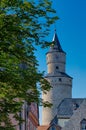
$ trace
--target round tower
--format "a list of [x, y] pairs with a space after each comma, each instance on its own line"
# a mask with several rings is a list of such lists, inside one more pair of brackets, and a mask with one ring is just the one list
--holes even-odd
[[49, 52], [46, 54], [47, 62], [48, 73], [45, 77], [50, 83], [52, 87], [48, 93], [47, 91], [47, 94], [42, 93], [42, 97], [44, 101], [47, 101], [53, 104], [51, 108], [45, 107], [43, 107], [42, 114], [42, 125], [46, 125], [50, 124], [52, 120], [55, 116], [57, 113], [57, 108], [58, 106], [64, 98], [71, 98], [72, 96], [72, 78], [68, 75], [65, 73], [66, 55], [67, 54], [63, 51], [58, 39], [56, 32], [55, 32], [53, 40], [53, 44], [50, 48]]

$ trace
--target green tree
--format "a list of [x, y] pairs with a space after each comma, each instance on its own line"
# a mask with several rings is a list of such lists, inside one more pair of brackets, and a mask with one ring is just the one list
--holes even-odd
[[[58, 18], [53, 15], [54, 13], [55, 15], [55, 10], [52, 9], [52, 2], [49, 0], [39, 0], [35, 2], [35, 0], [1, 0], [0, 3], [0, 122], [1, 130], [10, 130], [14, 129], [11, 123], [11, 121], [9, 117], [10, 114], [13, 114], [15, 119], [19, 121], [20, 121], [18, 114], [24, 101], [26, 101], [29, 103], [33, 102], [37, 102], [38, 104], [43, 103], [44, 106], [49, 105], [48, 103], [44, 103], [40, 97], [40, 90], [45, 91], [49, 90], [50, 86], [48, 82], [43, 78], [43, 74], [39, 72], [38, 71], [38, 63], [34, 54], [37, 45], [41, 45], [41, 47], [46, 47], [49, 43], [43, 38], [49, 33], [49, 29], [50, 25], [54, 23], [54, 21]], [[36, 85], [40, 83], [42, 84], [39, 91], [38, 86]], [[4, 124], [2, 127], [2, 123]]]

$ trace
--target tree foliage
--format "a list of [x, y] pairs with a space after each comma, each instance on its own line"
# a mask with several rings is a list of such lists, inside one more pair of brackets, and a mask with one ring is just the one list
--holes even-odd
[[35, 102], [39, 103], [43, 101], [40, 98], [40, 92], [37, 88], [37, 84], [40, 82], [43, 85], [39, 88], [43, 91], [45, 91], [49, 90], [50, 86], [47, 81], [43, 78], [43, 74], [39, 72], [38, 71], [38, 63], [34, 54], [37, 45], [41, 45], [41, 47], [44, 47], [48, 45], [48, 42], [43, 39], [46, 35], [48, 35], [50, 25], [58, 18], [54, 16], [55, 10], [52, 9], [52, 4], [50, 0], [39, 0], [35, 2], [35, 0], [1, 0], [0, 3], [0, 125], [1, 127], [3, 123], [4, 124], [2, 128], [0, 129], [4, 128], [4, 130], [11, 130], [11, 126], [12, 126], [9, 116], [9, 114], [14, 114], [14, 119], [19, 120], [17, 112], [20, 111], [22, 105], [24, 101], [27, 101], [28, 103]]

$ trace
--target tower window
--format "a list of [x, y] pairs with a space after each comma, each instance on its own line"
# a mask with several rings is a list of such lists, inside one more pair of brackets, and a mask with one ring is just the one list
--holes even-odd
[[58, 65], [57, 67], [56, 65], [56, 69], [59, 69]]
[[60, 83], [62, 80], [60, 77], [59, 79]]
[[59, 56], [55, 55], [56, 59], [58, 59], [58, 57]]

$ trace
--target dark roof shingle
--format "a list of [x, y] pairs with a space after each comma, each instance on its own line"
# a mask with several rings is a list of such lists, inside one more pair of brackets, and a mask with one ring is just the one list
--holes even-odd
[[62, 101], [59, 105], [57, 109], [57, 118], [61, 117], [59, 118], [63, 117], [66, 118], [70, 118], [73, 114], [74, 111], [80, 106], [84, 99], [80, 99], [76, 98], [72, 99], [74, 98], [66, 98], [63, 100]]

